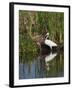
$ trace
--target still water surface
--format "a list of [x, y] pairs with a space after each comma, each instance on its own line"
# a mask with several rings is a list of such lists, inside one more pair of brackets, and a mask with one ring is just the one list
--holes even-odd
[[50, 54], [46, 55], [42, 55], [36, 56], [32, 58], [30, 56], [30, 61], [28, 56], [28, 58], [26, 57], [25, 56], [23, 60], [20, 61], [22, 62], [19, 62], [19, 79], [25, 79], [40, 78], [44, 78], [59, 77], [63, 77], [64, 75], [64, 57], [63, 53], [53, 53], [51, 52]]

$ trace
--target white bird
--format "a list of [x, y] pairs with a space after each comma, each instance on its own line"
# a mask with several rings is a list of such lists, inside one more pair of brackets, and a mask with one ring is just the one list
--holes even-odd
[[49, 35], [49, 33], [46, 34], [45, 42], [44, 43], [49, 46], [50, 46], [51, 50], [53, 48], [51, 47], [56, 47], [58, 45], [56, 43], [48, 39]]

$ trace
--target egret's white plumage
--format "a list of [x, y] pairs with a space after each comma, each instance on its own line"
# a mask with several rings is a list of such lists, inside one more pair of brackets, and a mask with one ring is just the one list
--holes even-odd
[[54, 42], [50, 40], [46, 39], [45, 42], [45, 44], [51, 47], [52, 49], [53, 46], [57, 46], [58, 45]]
[[53, 47], [58, 45], [54, 42], [48, 39], [49, 35], [49, 33], [47, 33], [46, 36], [45, 42], [44, 43], [49, 46], [50, 46], [51, 50], [52, 48]]

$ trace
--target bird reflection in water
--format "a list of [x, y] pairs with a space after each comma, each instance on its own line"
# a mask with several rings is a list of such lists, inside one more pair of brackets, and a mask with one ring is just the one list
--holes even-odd
[[33, 58], [31, 63], [29, 62], [27, 62], [29, 60], [25, 60], [27, 61], [22, 63], [19, 63], [19, 79], [30, 79], [35, 78], [33, 79], [38, 78], [43, 78], [58, 77], [63, 77], [64, 75], [64, 58], [62, 53], [60, 54], [50, 52], [48, 55], [41, 55], [34, 58]]

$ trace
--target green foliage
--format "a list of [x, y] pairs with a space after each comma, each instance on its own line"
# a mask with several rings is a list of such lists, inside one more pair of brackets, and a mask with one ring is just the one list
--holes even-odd
[[34, 54], [32, 55], [37, 54], [38, 50], [37, 45], [33, 42], [29, 36], [25, 36], [21, 35], [19, 37], [19, 52], [20, 58], [24, 58], [24, 55], [30, 55], [30, 53]]
[[19, 50], [20, 54], [19, 52], [20, 57], [22, 57], [26, 54], [29, 54], [30, 52], [34, 54], [37, 54], [38, 52], [38, 48], [35, 42], [32, 41], [31, 36], [34, 36], [40, 34], [38, 35], [43, 34], [45, 34], [43, 33], [48, 32], [50, 33], [50, 37], [49, 38], [53, 41], [59, 44], [59, 43], [63, 43], [64, 41], [64, 13], [62, 12], [47, 12], [27, 11], [20, 10], [19, 13]]

